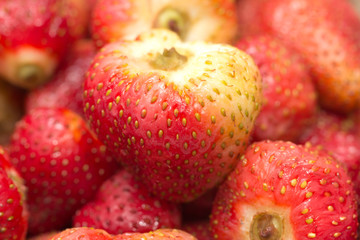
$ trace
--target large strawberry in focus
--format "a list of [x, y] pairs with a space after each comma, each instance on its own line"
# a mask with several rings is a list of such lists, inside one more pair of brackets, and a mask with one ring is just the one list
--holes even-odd
[[267, 139], [276, 140], [282, 140], [297, 141], [304, 130], [311, 124], [314, 119], [317, 105], [316, 100], [316, 92], [309, 72], [305, 65], [298, 55], [291, 51], [274, 37], [267, 35], [258, 35], [240, 40], [236, 44], [237, 47], [252, 56], [260, 71], [262, 77], [264, 101], [261, 111], [255, 123], [254, 136], [254, 141]]
[[86, 71], [90, 65], [92, 60], [95, 55], [95, 48], [91, 40], [79, 40], [74, 45], [66, 58], [66, 62], [62, 65], [51, 81], [44, 85], [30, 92], [26, 100], [26, 108], [27, 112], [37, 107], [62, 107], [67, 108], [83, 116], [82, 86]]
[[105, 146], [98, 140], [80, 116], [69, 110], [60, 108], [38, 108], [25, 115], [17, 125], [11, 140], [10, 149], [11, 160], [24, 179], [28, 190], [28, 196], [27, 201], [30, 213], [29, 226], [29, 234], [36, 234], [49, 231], [55, 229], [61, 229], [71, 223], [71, 218], [77, 209], [93, 198], [101, 184], [117, 170], [117, 164], [108, 153]]
[[220, 187], [214, 203], [211, 219], [211, 228], [215, 238], [220, 240], [239, 239], [250, 240], [279, 239], [299, 240], [310, 239], [341, 239], [348, 240], [357, 238], [358, 218], [356, 198], [352, 182], [345, 170], [335, 159], [326, 153], [308, 144], [304, 146], [289, 142], [275, 141], [264, 141], [252, 144], [247, 150], [241, 161]]
[[350, 112], [357, 108], [360, 108], [360, 18], [347, 0], [243, 0], [238, 2], [238, 13], [240, 30], [240, 34], [244, 36], [259, 33], [269, 33], [279, 38], [287, 45], [302, 55], [306, 62], [310, 67], [315, 82], [319, 93], [319, 98], [322, 105], [328, 109], [344, 113]]
[[90, 202], [77, 211], [73, 219], [73, 227], [91, 227], [105, 230], [111, 234], [118, 234], [132, 232], [146, 232], [153, 231], [159, 228], [179, 228], [181, 221], [181, 213], [179, 207], [175, 204], [162, 201], [155, 197], [151, 196], [150, 191], [141, 184], [136, 178], [125, 170], [121, 170], [103, 184], [99, 190], [94, 200]]
[[231, 43], [234, 39], [237, 31], [236, 18], [236, 6], [234, 0], [194, 0], [190, 1], [176, 0], [167, 0], [163, 1], [153, 0], [98, 0], [93, 10], [91, 25], [92, 36], [97, 46], [102, 47], [107, 43], [116, 41], [120, 39], [132, 40], [142, 33], [148, 31], [153, 28], [163, 28], [171, 30], [177, 33], [183, 40], [188, 41], [200, 40], [225, 43]]
[[27, 232], [28, 222], [28, 213], [25, 204], [26, 196], [26, 190], [23, 183], [23, 180], [15, 169], [10, 163], [8, 154], [5, 152], [4, 148], [0, 146], [0, 216], [0, 239], [15, 240], [24, 240]]
[[139, 36], [138, 40], [120, 42], [109, 44], [100, 51], [89, 69], [84, 85], [84, 97], [85, 115], [100, 139], [114, 152], [122, 156], [124, 164], [134, 169], [155, 195], [168, 200], [186, 202], [193, 200], [222, 181], [235, 166], [248, 143], [249, 138], [262, 101], [260, 74], [251, 57], [234, 47], [227, 45], [205, 43], [201, 42], [185, 43], [173, 32], [166, 30], [154, 30]]
[[10, 1], [0, 1], [0, 75], [10, 82], [18, 86], [25, 88], [33, 88], [45, 82], [53, 73], [59, 63], [65, 55], [68, 49], [74, 41], [84, 35], [87, 25], [89, 10], [85, 0], [12, 0]]

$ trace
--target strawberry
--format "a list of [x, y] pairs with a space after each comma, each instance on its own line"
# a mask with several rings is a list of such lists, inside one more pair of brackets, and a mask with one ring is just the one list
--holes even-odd
[[110, 179], [103, 183], [95, 199], [87, 204], [81, 209], [76, 212], [73, 222], [73, 226], [78, 227], [90, 227], [102, 229], [111, 234], [117, 234], [129, 232], [147, 232], [155, 230], [159, 228], [175, 228], [180, 227], [181, 217], [181, 213], [177, 205], [159, 200], [150, 195], [150, 191], [141, 184], [129, 173], [125, 170], [120, 171]]
[[16, 122], [22, 118], [24, 110], [24, 104], [25, 92], [20, 89], [13, 86], [4, 81], [0, 80], [0, 144], [5, 145], [9, 143], [11, 135], [15, 127]]
[[360, 20], [355, 11], [351, 6], [349, 1], [342, 0], [243, 0], [238, 3], [240, 35], [244, 36], [259, 33], [267, 33], [278, 37], [288, 46], [298, 52], [304, 58], [307, 65], [309, 66], [319, 93], [319, 99], [322, 105], [328, 109], [344, 113], [348, 113], [360, 107]]
[[344, 168], [332, 157], [326, 153], [308, 144], [304, 146], [289, 142], [275, 141], [264, 141], [252, 144], [243, 156], [241, 161], [220, 187], [214, 203], [211, 219], [211, 228], [215, 239], [336, 239], [356, 239], [358, 223], [357, 216], [357, 205], [352, 183]]
[[29, 111], [37, 107], [62, 107], [67, 108], [83, 116], [82, 84], [84, 79], [84, 76], [95, 54], [95, 49], [91, 40], [79, 40], [74, 45], [71, 51], [67, 57], [66, 62], [59, 70], [50, 82], [43, 86], [30, 92], [26, 101], [26, 110]]
[[171, 201], [190, 202], [218, 184], [235, 166], [247, 145], [262, 100], [261, 89], [261, 78], [258, 70], [251, 57], [234, 47], [226, 45], [197, 42], [188, 43], [182, 42], [176, 34], [167, 30], [153, 30], [139, 36], [138, 40], [113, 43], [103, 48], [95, 58], [88, 72], [84, 84], [84, 93], [85, 115], [100, 139], [114, 152], [120, 155], [124, 164], [134, 169], [151, 191], [157, 196]]
[[318, 114], [316, 123], [304, 133], [300, 140], [300, 143], [304, 143], [309, 142], [313, 145], [318, 145], [329, 153], [340, 162], [344, 164], [353, 183], [357, 194], [360, 196], [360, 135], [356, 134], [354, 119], [338, 115], [328, 112], [323, 111]]
[[48, 233], [44, 233], [30, 238], [29, 240], [48, 240], [55, 236], [55, 235], [59, 233], [57, 232], [50, 232]]
[[122, 234], [115, 236], [113, 240], [145, 240], [143, 239], [152, 240], [196, 240], [196, 238], [188, 233], [185, 232], [181, 230], [173, 229], [159, 229], [157, 230], [152, 232], [144, 233], [138, 233]]
[[236, 32], [236, 6], [233, 0], [194, 0], [190, 2], [184, 1], [161, 1], [153, 0], [149, 1], [145, 0], [98, 0], [94, 7], [91, 24], [92, 36], [97, 46], [102, 47], [107, 43], [122, 39], [132, 40], [142, 33], [148, 31], [153, 28], [163, 28], [171, 30], [177, 33], [185, 41], [203, 40], [207, 41], [225, 43], [231, 43], [234, 39]]
[[104, 231], [105, 230], [88, 228], [82, 227], [84, 228], [71, 228], [67, 229], [48, 239], [49, 240], [99, 240], [113, 240], [112, 236]]
[[92, 198], [101, 184], [116, 171], [117, 164], [108, 154], [105, 147], [88, 128], [84, 120], [78, 115], [66, 109], [58, 108], [38, 108], [25, 115], [17, 125], [11, 140], [10, 149], [11, 161], [22, 175], [28, 190], [28, 202], [30, 215], [29, 226], [29, 234], [36, 234], [62, 228], [68, 224], [76, 210]]
[[315, 116], [316, 104], [316, 94], [314, 86], [308, 70], [298, 55], [290, 50], [274, 37], [264, 34], [246, 38], [241, 40], [236, 43], [237, 47], [252, 56], [260, 71], [263, 82], [263, 88], [264, 102], [260, 113], [255, 123], [254, 140], [256, 141], [268, 139], [275, 140], [283, 140], [296, 141], [304, 130], [311, 122]]
[[24, 207], [25, 197], [25, 189], [23, 184], [22, 179], [18, 173], [15, 169], [10, 163], [8, 154], [5, 152], [4, 148], [0, 146], [0, 188], [1, 192], [0, 197], [0, 239], [5, 240], [24, 240], [26, 235], [28, 223], [28, 215], [27, 210], [25, 205]]
[[28, 88], [34, 88], [45, 82], [52, 74], [59, 63], [65, 55], [66, 51], [74, 41], [84, 35], [86, 28], [88, 17], [88, 6], [85, 0], [13, 0], [9, 1], [0, 1], [0, 75], [12, 83], [21, 87]]
[[214, 239], [211, 233], [210, 228], [210, 224], [208, 220], [203, 220], [201, 221], [189, 222], [185, 224], [182, 226], [182, 230], [183, 230], [189, 233], [194, 236], [199, 240], [212, 240]]

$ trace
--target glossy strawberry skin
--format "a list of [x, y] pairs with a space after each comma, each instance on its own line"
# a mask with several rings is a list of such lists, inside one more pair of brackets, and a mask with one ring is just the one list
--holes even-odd
[[159, 228], [180, 228], [181, 214], [179, 207], [175, 204], [162, 201], [151, 195], [147, 188], [126, 170], [122, 170], [105, 182], [98, 191], [96, 198], [77, 211], [73, 219], [73, 227], [81, 227], [83, 226], [103, 229], [109, 233], [114, 235], [123, 233], [136, 232], [140, 233], [153, 231]]
[[57, 239], [66, 240], [80, 240], [86, 238], [84, 239], [91, 240], [113, 240], [113, 237], [105, 231], [100, 229], [95, 229], [83, 227], [84, 228], [70, 228], [63, 231], [48, 239], [49, 240], [59, 240]]
[[[0, 22], [1, 26], [0, 33], [0, 61], [3, 65], [0, 68], [0, 74], [8, 80], [19, 86], [27, 88], [33, 88], [45, 82], [51, 75], [62, 60], [73, 42], [81, 37], [85, 34], [86, 26], [88, 19], [88, 7], [83, 0], [41, 0], [36, 2], [29, 0], [15, 0], [13, 1], [2, 1], [0, 4]], [[42, 69], [38, 72], [43, 75], [40, 80], [35, 81], [31, 79], [19, 79], [18, 70], [22, 65], [35, 65]], [[39, 54], [44, 54], [45, 58], [38, 59], [40, 62], [35, 61], [34, 58], [27, 56], [28, 50], [36, 52], [35, 57]]]
[[88, 128], [84, 120], [78, 115], [69, 110], [60, 108], [37, 108], [26, 115], [17, 125], [10, 144], [10, 151], [11, 161], [24, 178], [28, 191], [28, 203], [30, 215], [29, 228], [29, 234], [36, 234], [62, 228], [71, 222], [71, 218], [75, 211], [93, 197], [101, 183], [114, 173], [119, 166], [108, 154], [105, 147]]
[[83, 39], [78, 41], [74, 44], [65, 61], [52, 79], [46, 84], [30, 92], [27, 97], [26, 102], [26, 111], [28, 112], [32, 109], [39, 107], [62, 107], [67, 108], [83, 116], [82, 86], [86, 71], [95, 55], [95, 48], [91, 40], [87, 40]]
[[[231, 46], [198, 42], [190, 43], [181, 42], [178, 36], [170, 31], [154, 30], [143, 34], [137, 40], [113, 43], [106, 46], [98, 53], [89, 69], [84, 85], [84, 96], [85, 116], [101, 141], [120, 156], [124, 164], [130, 167], [139, 175], [154, 194], [169, 201], [186, 202], [193, 200], [218, 184], [233, 168], [247, 145], [262, 99], [259, 72], [250, 56]], [[192, 64], [186, 63], [178, 70], [163, 70], [152, 67], [152, 63], [147, 62], [149, 58], [157, 56], [164, 51], [164, 46], [170, 49], [175, 46], [186, 53]]]
[[329, 112], [321, 111], [318, 115], [314, 124], [306, 131], [305, 131], [300, 139], [300, 143], [304, 143], [309, 142], [315, 146], [317, 145], [330, 153], [335, 158], [345, 166], [351, 179], [353, 182], [356, 193], [360, 196], [360, 137], [356, 132], [356, 120], [352, 117], [346, 117]]
[[248, 0], [238, 2], [238, 12], [240, 31], [240, 35], [244, 36], [259, 33], [267, 33], [278, 37], [287, 45], [299, 53], [310, 67], [316, 85], [319, 92], [319, 99], [322, 105], [327, 108], [342, 113], [348, 113], [360, 107], [360, 86], [359, 82], [360, 70], [360, 20], [348, 1], [340, 0], [318, 0], [314, 1], [310, 0], [276, 0], [270, 1], [258, 0], [254, 1]]
[[249, 146], [242, 160], [225, 182], [221, 185], [213, 207], [211, 222], [212, 231], [216, 239], [234, 239], [238, 237], [248, 235], [248, 229], [243, 229], [242, 221], [249, 221], [244, 214], [251, 208], [257, 209], [264, 208], [269, 212], [276, 211], [280, 208], [287, 209], [288, 213], [280, 213], [289, 216], [284, 218], [285, 226], [292, 239], [304, 239], [308, 238], [331, 239], [336, 236], [340, 239], [357, 239], [357, 205], [352, 183], [346, 172], [334, 158], [322, 151], [309, 145], [304, 146], [282, 141], [264, 141], [255, 143]]
[[0, 187], [1, 191], [0, 198], [0, 239], [6, 239], [11, 240], [15, 239], [24, 240], [27, 232], [28, 222], [28, 216], [25, 204], [25, 190], [22, 184], [21, 178], [15, 169], [11, 164], [7, 152], [5, 152], [4, 148], [0, 146]]
[[260, 71], [262, 77], [264, 101], [259, 115], [255, 124], [254, 137], [254, 141], [267, 140], [265, 139], [296, 141], [304, 130], [313, 120], [317, 108], [316, 93], [310, 74], [306, 66], [300, 57], [285, 46], [276, 38], [269, 35], [264, 35], [260, 34], [255, 36], [239, 40], [235, 46], [252, 56]]

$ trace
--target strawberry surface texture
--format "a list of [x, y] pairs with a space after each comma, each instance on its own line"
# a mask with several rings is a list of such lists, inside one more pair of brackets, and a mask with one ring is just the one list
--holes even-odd
[[155, 30], [142, 34], [136, 41], [125, 41], [109, 44], [98, 53], [89, 69], [84, 84], [84, 93], [85, 115], [93, 129], [110, 150], [122, 156], [122, 161], [140, 175], [155, 195], [171, 201], [191, 201], [219, 183], [234, 167], [248, 143], [251, 132], [262, 102], [261, 79], [258, 69], [250, 56], [231, 46], [201, 42], [183, 43], [175, 33], [167, 30]]
[[257, 142], [249, 146], [241, 161], [220, 188], [214, 202], [211, 220], [212, 231], [215, 239], [329, 239], [356, 239], [358, 223], [357, 203], [352, 181], [345, 170], [336, 159], [319, 149], [311, 146], [311, 144], [299, 145], [289, 142], [267, 140], [262, 142]]

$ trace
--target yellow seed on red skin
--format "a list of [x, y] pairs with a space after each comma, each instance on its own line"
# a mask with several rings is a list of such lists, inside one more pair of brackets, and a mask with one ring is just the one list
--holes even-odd
[[286, 191], [286, 187], [284, 186], [283, 185], [280, 191], [281, 194], [284, 195]]
[[307, 192], [306, 194], [306, 198], [308, 198], [312, 197], [313, 193], [311, 192]]
[[315, 238], [316, 236], [316, 234], [314, 233], [310, 233], [306, 236], [308, 236], [308, 238]]
[[184, 117], [182, 120], [182, 124], [185, 128], [186, 127], [187, 121]]
[[340, 232], [336, 232], [335, 234], [334, 232], [334, 237], [338, 237], [342, 234]]
[[306, 218], [306, 223], [309, 224], [313, 223], [313, 218], [308, 218], [307, 220]]
[[301, 213], [304, 214], [306, 214], [310, 211], [306, 208], [304, 209], [303, 209]]

